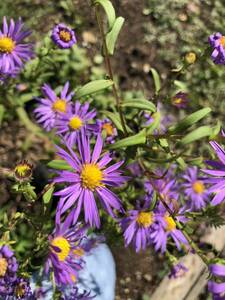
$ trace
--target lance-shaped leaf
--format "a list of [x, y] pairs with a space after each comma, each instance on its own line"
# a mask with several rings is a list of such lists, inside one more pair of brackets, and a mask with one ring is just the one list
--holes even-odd
[[102, 6], [105, 11], [105, 12], [107, 16], [109, 27], [110, 31], [111, 30], [113, 26], [116, 19], [115, 11], [113, 6], [111, 2], [108, 0], [97, 0], [93, 3], [96, 4], [98, 4]]
[[201, 126], [188, 134], [179, 142], [184, 145], [200, 139], [204, 137], [209, 136], [212, 134], [212, 128], [208, 126]]
[[[121, 126], [120, 118], [118, 113], [115, 113], [107, 111], [102, 111], [102, 113], [112, 121], [116, 127], [116, 128], [122, 132], [124, 132], [123, 129], [122, 124]], [[130, 133], [133, 131], [127, 126], [126, 125], [127, 132]]]
[[211, 109], [208, 107], [199, 110], [186, 117], [182, 120], [176, 125], [170, 127], [169, 130], [170, 133], [176, 133], [181, 132], [187, 128], [191, 126], [202, 119], [208, 114], [211, 112]]
[[43, 200], [44, 204], [48, 204], [50, 201], [52, 197], [54, 190], [54, 186], [52, 186], [44, 193], [43, 198]]
[[54, 160], [50, 161], [47, 165], [49, 167], [53, 169], [64, 170], [70, 170], [72, 169], [71, 166], [70, 166], [63, 160]]
[[140, 144], [145, 144], [146, 140], [146, 129], [143, 129], [142, 131], [135, 135], [122, 139], [119, 141], [109, 146], [110, 149], [126, 148], [127, 147]]
[[149, 135], [153, 133], [155, 129], [157, 129], [160, 125], [160, 114], [161, 113], [157, 112], [153, 114], [153, 122], [149, 125], [146, 127], [147, 131], [147, 135]]
[[134, 99], [131, 101], [127, 101], [123, 103], [122, 102], [122, 107], [129, 107], [138, 109], [142, 110], [146, 110], [154, 112], [156, 111], [156, 108], [154, 104], [150, 101], [143, 99]]
[[1, 126], [4, 116], [5, 110], [4, 106], [1, 104], [0, 107], [0, 126]]
[[113, 81], [111, 80], [94, 80], [96, 81], [92, 81], [86, 84], [82, 87], [77, 90], [76, 92], [76, 96], [79, 98], [85, 96], [90, 95], [97, 92], [105, 89], [108, 88], [113, 85]]
[[152, 74], [154, 82], [155, 88], [155, 94], [159, 94], [158, 93], [161, 87], [160, 78], [160, 77], [157, 71], [155, 70], [157, 69], [151, 68], [150, 70]]
[[110, 55], [113, 55], [115, 46], [116, 44], [117, 39], [124, 22], [124, 18], [122, 17], [117, 17], [115, 21], [113, 27], [110, 32], [106, 35], [106, 41], [107, 49]]

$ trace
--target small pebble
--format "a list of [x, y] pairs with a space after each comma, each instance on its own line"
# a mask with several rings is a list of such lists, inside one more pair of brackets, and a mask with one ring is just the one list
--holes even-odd
[[148, 282], [150, 282], [152, 280], [152, 276], [149, 274], [144, 274], [143, 278]]

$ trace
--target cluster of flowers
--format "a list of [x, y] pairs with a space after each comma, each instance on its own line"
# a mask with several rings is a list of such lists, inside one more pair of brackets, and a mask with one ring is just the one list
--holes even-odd
[[[157, 251], [165, 252], [169, 239], [174, 242], [179, 251], [184, 247], [189, 247], [188, 242], [180, 227], [189, 220], [184, 213], [200, 210], [209, 204], [218, 206], [225, 198], [225, 151], [215, 142], [210, 142], [221, 162], [207, 162], [211, 167], [216, 168], [202, 171], [214, 178], [199, 178], [198, 171], [196, 167], [188, 168], [183, 176], [183, 181], [178, 183], [175, 179], [175, 169], [170, 170], [164, 177], [162, 173], [158, 174], [159, 179], [153, 179], [145, 183], [146, 196], [139, 200], [135, 208], [126, 212], [119, 198], [111, 189], [124, 185], [129, 178], [123, 175], [120, 168], [124, 162], [118, 161], [112, 165], [113, 153], [103, 152], [104, 142], [113, 143], [117, 135], [117, 131], [108, 119], [100, 120], [96, 119], [96, 109], [91, 109], [88, 102], [83, 104], [78, 100], [72, 101], [74, 93], [69, 91], [69, 83], [67, 82], [58, 97], [50, 86], [46, 84], [42, 87], [43, 98], [38, 99], [39, 105], [35, 110], [37, 120], [47, 131], [54, 130], [61, 140], [63, 147], [57, 147], [59, 156], [69, 165], [71, 170], [59, 171], [54, 183], [66, 184], [65, 188], [54, 193], [61, 198], [57, 207], [55, 229], [49, 237], [49, 250], [44, 270], [47, 275], [52, 270], [56, 284], [62, 292], [67, 284], [74, 286], [68, 299], [81, 299], [85, 300], [93, 298], [89, 293], [80, 294], [75, 284], [84, 263], [82, 257], [84, 253], [88, 253], [94, 245], [86, 236], [88, 226], [99, 228], [101, 224], [96, 198], [98, 198], [103, 208], [109, 215], [117, 220], [123, 231], [126, 245], [133, 244], [137, 252], [152, 244]], [[0, 33], [0, 74], [3, 79], [14, 76], [21, 70], [25, 61], [29, 60], [33, 55], [33, 44], [22, 43], [24, 39], [30, 35], [30, 31], [22, 31], [23, 24], [20, 19], [16, 23], [11, 19], [9, 27], [5, 17], [3, 23], [3, 29]], [[4, 245], [0, 249], [0, 295], [6, 298], [13, 295], [18, 299], [33, 299], [35, 292], [31, 291], [28, 280], [22, 276], [17, 277], [18, 266], [15, 256], [8, 246]], [[75, 32], [63, 24], [54, 27], [51, 38], [58, 47], [65, 49], [72, 47], [76, 42]], [[209, 38], [209, 42], [214, 49], [212, 56], [215, 63], [225, 64], [224, 48], [225, 38], [218, 33]], [[180, 108], [184, 108], [188, 100], [186, 94], [180, 92], [173, 97], [172, 101], [174, 105]], [[209, 282], [209, 289], [219, 297], [224, 289], [217, 286], [216, 282]], [[220, 276], [224, 271], [224, 266], [220, 267], [212, 265], [210, 269], [213, 275]], [[181, 270], [186, 271], [185, 267], [181, 265], [176, 265], [170, 277], [176, 277]], [[179, 194], [181, 188], [186, 198], [185, 205], [181, 202]], [[152, 205], [155, 191], [162, 201], [158, 201], [156, 205]], [[148, 125], [154, 120], [152, 115], [144, 114]], [[83, 211], [85, 227], [77, 220]], [[215, 194], [212, 201], [210, 197], [211, 192]], [[91, 146], [94, 139], [95, 145]]]

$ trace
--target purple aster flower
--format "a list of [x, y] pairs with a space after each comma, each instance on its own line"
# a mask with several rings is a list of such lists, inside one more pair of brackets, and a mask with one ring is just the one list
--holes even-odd
[[55, 26], [52, 31], [51, 37], [53, 41], [58, 47], [62, 49], [66, 49], [70, 48], [77, 42], [74, 30], [62, 23]]
[[69, 153], [59, 147], [58, 155], [61, 157], [72, 167], [74, 171], [60, 171], [59, 176], [53, 181], [58, 182], [65, 182], [71, 184], [67, 187], [55, 194], [61, 196], [61, 199], [58, 206], [58, 209], [62, 214], [73, 206], [74, 208], [71, 213], [73, 214], [73, 223], [76, 223], [81, 211], [82, 205], [84, 209], [85, 222], [90, 224], [92, 226], [100, 227], [100, 222], [98, 210], [95, 199], [95, 195], [98, 196], [103, 207], [110, 215], [114, 217], [113, 209], [123, 211], [122, 205], [120, 199], [107, 187], [118, 187], [125, 183], [128, 178], [121, 175], [120, 167], [123, 163], [123, 161], [118, 162], [108, 167], [107, 166], [112, 159], [109, 152], [101, 155], [103, 144], [101, 135], [99, 134], [96, 141], [93, 152], [91, 153], [89, 139], [87, 136], [83, 135], [78, 139], [78, 155], [67, 145]]
[[213, 178], [205, 179], [205, 182], [213, 184], [212, 185], [208, 190], [209, 193], [211, 193], [215, 194], [212, 200], [211, 204], [214, 206], [220, 204], [225, 198], [225, 152], [223, 148], [216, 142], [210, 142], [211, 145], [216, 153], [217, 156], [220, 161], [206, 161], [206, 163], [210, 166], [214, 168], [215, 169], [207, 169], [201, 170], [205, 173], [209, 175], [214, 176]]
[[51, 236], [49, 236], [49, 253], [48, 258], [45, 265], [45, 273], [48, 274], [50, 269], [53, 270], [54, 275], [56, 283], [58, 286], [70, 284], [74, 284], [78, 276], [78, 271], [83, 268], [84, 262], [81, 258], [81, 245], [82, 241], [86, 238], [85, 233], [88, 227], [82, 227], [80, 223], [78, 223], [75, 225], [71, 226], [71, 214], [67, 217], [65, 221], [61, 224], [59, 215], [57, 212], [56, 219], [56, 226], [55, 230]]
[[109, 119], [105, 118], [104, 120], [97, 120], [97, 125], [98, 125], [100, 130], [106, 137], [106, 142], [110, 143], [111, 144], [115, 142], [115, 138], [117, 135], [117, 130], [113, 125], [111, 121]]
[[173, 266], [168, 276], [171, 279], [176, 279], [183, 276], [188, 270], [182, 263], [178, 263], [174, 265]]
[[[150, 236], [155, 247], [156, 252], [157, 251], [161, 249], [162, 254], [166, 251], [167, 243], [167, 242], [170, 237], [174, 241], [176, 246], [178, 250], [181, 250], [181, 244], [185, 244], [188, 245], [188, 243], [185, 237], [182, 232], [178, 229], [176, 228], [176, 224], [173, 218], [174, 217], [169, 216], [167, 212], [166, 213], [164, 207], [161, 207], [162, 211], [162, 213], [161, 214], [157, 213], [156, 218], [157, 224], [156, 222], [152, 228]], [[180, 214], [182, 213], [179, 213], [179, 218], [178, 216], [179, 221], [183, 219], [185, 219], [186, 218]]]
[[95, 298], [95, 296], [91, 296], [91, 292], [86, 291], [80, 292], [78, 288], [75, 286], [69, 294], [70, 295], [63, 295], [61, 299], [62, 300], [90, 300]]
[[209, 271], [214, 278], [214, 279], [209, 281], [208, 284], [208, 289], [213, 295], [213, 299], [216, 300], [224, 300], [225, 298], [225, 280], [224, 282], [225, 276], [225, 265], [220, 263], [217, 263], [209, 265]]
[[6, 297], [7, 295], [11, 295], [13, 292], [13, 285], [15, 282], [17, 278], [16, 274], [18, 267], [17, 261], [12, 250], [6, 245], [0, 247], [0, 296], [2, 297]]
[[187, 169], [186, 174], [182, 177], [187, 181], [181, 185], [185, 188], [184, 191], [185, 194], [188, 198], [188, 208], [189, 206], [191, 210], [199, 210], [206, 206], [209, 199], [209, 193], [207, 189], [206, 190], [204, 182], [202, 179], [198, 178], [198, 171], [197, 167], [192, 167]]
[[33, 48], [32, 44], [23, 43], [23, 40], [31, 34], [31, 32], [27, 30], [22, 31], [23, 24], [20, 18], [15, 24], [14, 19], [10, 19], [10, 24], [8, 24], [5, 16], [3, 19], [3, 28], [0, 32], [0, 73], [10, 74], [15, 72], [15, 69], [21, 69], [24, 62], [29, 60], [33, 54], [32, 48]]
[[154, 213], [149, 211], [150, 201], [147, 197], [143, 207], [138, 209], [132, 210], [128, 211], [126, 217], [122, 219], [120, 223], [121, 227], [124, 232], [124, 236], [126, 248], [129, 244], [132, 244], [136, 248], [136, 252], [138, 252], [142, 249], [145, 250], [147, 246], [150, 242], [150, 232], [152, 225], [154, 222]]
[[44, 97], [39, 99], [39, 107], [34, 110], [35, 115], [36, 113], [37, 120], [40, 124], [41, 123], [46, 130], [49, 131], [54, 128], [55, 124], [56, 121], [59, 116], [59, 114], [64, 114], [68, 111], [71, 104], [72, 104], [71, 99], [74, 94], [73, 92], [68, 93], [69, 87], [69, 82], [66, 82], [60, 94], [60, 97], [58, 97], [49, 85], [45, 84], [43, 85], [42, 90]]
[[211, 57], [214, 63], [217, 64], [225, 64], [225, 36], [218, 32], [219, 33], [217, 33], [210, 35], [209, 40], [209, 42], [212, 48], [213, 48], [213, 53], [212, 51]]
[[183, 92], [179, 92], [174, 96], [173, 96], [171, 100], [172, 104], [178, 108], [186, 108], [189, 101], [188, 96], [188, 94]]
[[75, 144], [78, 137], [80, 133], [83, 134], [91, 134], [91, 132], [97, 132], [98, 130], [98, 126], [94, 124], [89, 124], [90, 121], [93, 120], [96, 115], [96, 113], [95, 109], [88, 111], [89, 107], [89, 103], [87, 101], [86, 103], [82, 105], [79, 101], [75, 101], [77, 102], [71, 106], [69, 110], [66, 114], [61, 114], [56, 122], [57, 134], [61, 135], [64, 139], [71, 147]]
[[35, 299], [30, 286], [29, 280], [21, 277], [16, 280], [14, 290], [14, 295], [16, 298], [16, 300], [33, 300]]
[[142, 171], [138, 162], [135, 161], [133, 162], [128, 165], [127, 164], [127, 168], [133, 176], [139, 177], [139, 176], [143, 175], [143, 171]]

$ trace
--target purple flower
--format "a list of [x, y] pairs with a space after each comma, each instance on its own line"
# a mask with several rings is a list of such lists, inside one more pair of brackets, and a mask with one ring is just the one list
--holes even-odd
[[181, 185], [185, 188], [184, 191], [185, 194], [188, 198], [188, 208], [189, 206], [191, 210], [199, 210], [206, 206], [207, 203], [209, 198], [209, 193], [207, 189], [205, 187], [204, 181], [198, 178], [198, 171], [197, 167], [192, 167], [187, 169], [186, 174], [182, 177], [187, 181]]
[[105, 118], [104, 120], [97, 120], [97, 125], [98, 125], [100, 130], [106, 137], [106, 142], [110, 143], [111, 144], [115, 142], [115, 138], [117, 135], [117, 130], [113, 125], [111, 121], [109, 119]]
[[73, 287], [73, 288], [69, 295], [66, 295], [62, 296], [61, 300], [90, 300], [95, 298], [95, 296], [91, 296], [91, 292], [86, 291], [80, 292], [79, 293], [79, 289], [77, 287]]
[[108, 187], [118, 187], [125, 183], [127, 177], [122, 176], [119, 168], [123, 163], [123, 161], [118, 162], [108, 167], [107, 166], [112, 159], [108, 152], [101, 156], [103, 142], [100, 134], [99, 133], [92, 154], [90, 148], [89, 138], [83, 135], [79, 138], [77, 146], [79, 154], [78, 155], [67, 145], [69, 153], [59, 147], [58, 155], [61, 157], [73, 168], [73, 171], [60, 171], [59, 176], [54, 181], [59, 183], [64, 182], [70, 184], [66, 188], [56, 193], [56, 195], [62, 196], [58, 206], [58, 209], [62, 214], [73, 206], [74, 208], [71, 213], [73, 214], [73, 223], [76, 223], [81, 211], [82, 205], [84, 209], [85, 222], [90, 224], [92, 226], [100, 227], [100, 222], [98, 210], [95, 199], [95, 195], [97, 195], [103, 207], [110, 215], [114, 217], [113, 209], [123, 211], [121, 201]]
[[33, 54], [32, 48], [33, 48], [32, 44], [23, 43], [23, 40], [31, 34], [31, 32], [27, 30], [22, 31], [23, 24], [20, 18], [15, 24], [14, 19], [10, 19], [10, 24], [7, 23], [6, 17], [3, 17], [3, 28], [0, 32], [0, 73], [10, 75], [11, 73], [15, 73], [15, 69], [20, 69], [23, 67], [23, 63], [31, 58]]
[[150, 201], [148, 200], [147, 199], [144, 205], [141, 209], [131, 210], [127, 212], [127, 216], [121, 220], [121, 227], [124, 232], [124, 236], [126, 248], [131, 242], [133, 244], [136, 249], [136, 252], [138, 252], [142, 249], [145, 250], [147, 246], [150, 242], [150, 233], [151, 227], [154, 222], [154, 213], [149, 211], [148, 212]]
[[172, 104], [178, 108], [186, 108], [189, 100], [188, 97], [187, 93], [182, 92], [178, 92], [175, 96], [173, 96], [171, 100]]
[[65, 221], [61, 224], [59, 215], [57, 212], [56, 219], [56, 226], [55, 230], [51, 236], [49, 236], [49, 253], [48, 258], [45, 265], [45, 273], [48, 274], [50, 269], [53, 270], [54, 275], [56, 283], [58, 286], [70, 284], [74, 284], [78, 276], [78, 271], [83, 268], [84, 263], [81, 257], [81, 252], [83, 255], [81, 243], [85, 237], [85, 233], [88, 227], [82, 227], [80, 223], [78, 223], [75, 225], [71, 226], [71, 215], [68, 216]]
[[210, 142], [211, 145], [216, 153], [217, 156], [220, 161], [206, 161], [206, 163], [210, 166], [214, 168], [215, 169], [207, 169], [201, 170], [205, 173], [209, 175], [214, 176], [213, 178], [205, 179], [205, 182], [213, 184], [212, 185], [208, 190], [209, 193], [214, 193], [215, 195], [212, 200], [211, 204], [214, 206], [219, 204], [224, 200], [225, 196], [225, 152], [223, 148], [216, 142]]
[[62, 49], [66, 49], [70, 48], [77, 42], [74, 30], [62, 23], [55, 26], [52, 31], [51, 37], [53, 41], [58, 47]]
[[17, 261], [12, 250], [6, 245], [0, 247], [0, 296], [2, 297], [6, 297], [7, 295], [11, 295], [13, 292], [13, 285], [15, 282], [17, 278], [16, 274], [18, 267]]
[[77, 102], [71, 106], [69, 110], [66, 114], [61, 114], [58, 119], [56, 123], [57, 134], [62, 135], [65, 140], [71, 147], [75, 144], [78, 137], [80, 133], [83, 134], [90, 134], [90, 133], [95, 131], [96, 133], [98, 130], [98, 126], [94, 124], [89, 124], [89, 121], [94, 119], [96, 115], [96, 111], [94, 109], [89, 111], [88, 112], [89, 107], [89, 103], [87, 101], [86, 103], [82, 105], [79, 101], [75, 101]]
[[60, 114], [64, 114], [68, 111], [71, 104], [72, 104], [71, 99], [74, 94], [73, 92], [69, 93], [68, 94], [69, 86], [69, 82], [66, 82], [66, 83], [60, 94], [60, 97], [58, 97], [48, 84], [43, 84], [42, 91], [44, 95], [44, 98], [38, 99], [39, 101], [39, 107], [34, 110], [35, 115], [36, 113], [37, 120], [40, 124], [41, 123], [46, 130], [49, 131], [55, 127], [55, 123]]
[[[162, 254], [166, 251], [167, 243], [167, 242], [170, 237], [174, 241], [176, 246], [178, 250], [181, 250], [181, 244], [188, 244], [187, 240], [183, 234], [180, 230], [176, 228], [176, 224], [173, 218], [174, 217], [169, 216], [168, 213], [161, 213], [163, 214], [158, 214], [156, 217], [156, 221], [158, 221], [152, 228], [150, 236], [155, 247], [156, 252], [157, 251], [161, 249]], [[178, 218], [182, 218], [184, 216], [182, 216]], [[164, 208], [163, 211], [165, 211]]]
[[220, 263], [217, 263], [209, 265], [209, 271], [214, 278], [214, 280], [210, 280], [208, 283], [208, 289], [213, 295], [213, 299], [216, 300], [224, 300], [225, 298], [225, 284], [224, 280], [225, 276], [225, 265], [224, 265]]
[[182, 263], [178, 263], [174, 265], [173, 266], [168, 276], [169, 276], [170, 279], [176, 279], [183, 276], [188, 270]]
[[15, 296], [17, 300], [33, 300], [35, 299], [30, 286], [29, 281], [30, 280], [21, 277], [16, 280], [14, 290], [14, 296]]
[[209, 39], [208, 39], [210, 44], [213, 49], [211, 56], [212, 59], [215, 64], [225, 64], [225, 36], [218, 32], [219, 33], [217, 33], [210, 35]]

